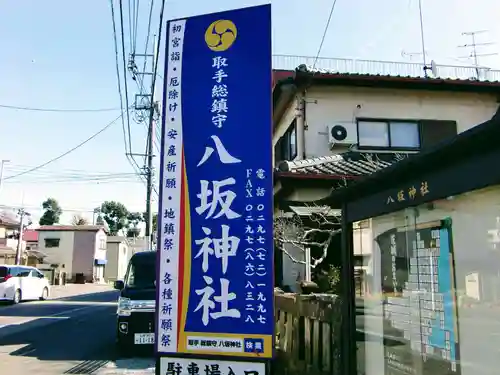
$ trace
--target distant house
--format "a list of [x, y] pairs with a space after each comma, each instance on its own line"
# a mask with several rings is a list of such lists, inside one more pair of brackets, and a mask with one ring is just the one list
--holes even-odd
[[5, 248], [17, 249], [19, 227], [20, 223], [14, 215], [4, 212], [0, 212], [0, 247]]
[[[19, 238], [19, 222], [14, 214], [4, 212], [0, 212], [0, 264], [15, 264], [16, 254]], [[24, 240], [21, 244], [21, 264], [30, 265], [34, 266], [42, 261], [42, 254], [27, 251]]]
[[106, 281], [123, 280], [127, 269], [128, 263], [132, 255], [132, 250], [129, 246], [128, 241], [125, 237], [117, 236], [107, 236], [107, 262], [104, 275]]
[[45, 263], [53, 264], [60, 272], [65, 272], [67, 281], [73, 281], [84, 280], [88, 282], [97, 281], [104, 281], [104, 270], [107, 263], [107, 231], [103, 226], [93, 225], [82, 225], [78, 226], [68, 225], [54, 225], [50, 226], [42, 226], [37, 229], [38, 233], [38, 250], [46, 255]]
[[24, 230], [22, 238], [24, 242], [25, 240], [26, 246], [26, 250], [38, 250], [38, 233], [36, 230], [28, 229], [30, 230]]

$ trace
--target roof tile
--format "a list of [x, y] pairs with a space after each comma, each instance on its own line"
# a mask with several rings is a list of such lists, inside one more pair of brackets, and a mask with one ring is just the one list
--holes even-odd
[[296, 161], [284, 161], [279, 164], [276, 173], [288, 173], [300, 175], [337, 175], [355, 178], [370, 175], [391, 165], [399, 159], [393, 154], [385, 154], [380, 156], [376, 155], [357, 152], [349, 152], [341, 154], [319, 157]]

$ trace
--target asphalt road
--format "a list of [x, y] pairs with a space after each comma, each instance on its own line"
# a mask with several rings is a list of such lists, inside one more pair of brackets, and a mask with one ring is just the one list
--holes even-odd
[[[0, 306], [0, 373], [14, 375], [36, 374], [40, 375], [83, 374], [108, 373], [107, 368], [122, 367], [135, 367], [142, 360], [119, 360], [115, 351], [115, 319], [117, 292], [100, 288], [99, 292], [46, 301], [27, 302], [14, 306]], [[145, 358], [146, 363], [152, 360]]]

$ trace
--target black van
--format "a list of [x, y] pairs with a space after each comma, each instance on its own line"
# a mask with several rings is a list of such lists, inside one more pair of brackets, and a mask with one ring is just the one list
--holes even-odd
[[155, 310], [156, 288], [156, 251], [146, 251], [134, 254], [130, 260], [124, 280], [115, 281], [114, 287], [121, 291], [118, 302], [117, 315], [117, 329], [116, 333], [117, 345], [120, 352], [127, 353], [136, 345], [146, 346], [154, 344], [155, 338]]

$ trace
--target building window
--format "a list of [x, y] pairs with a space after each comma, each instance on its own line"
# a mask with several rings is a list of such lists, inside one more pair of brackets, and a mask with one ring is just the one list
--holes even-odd
[[388, 120], [358, 120], [358, 145], [360, 148], [379, 149], [418, 150], [429, 147], [454, 137], [457, 134], [456, 121], [434, 120], [404, 121]]
[[297, 154], [297, 130], [296, 119], [294, 119], [287, 130], [283, 135], [278, 141], [275, 146], [275, 163], [286, 160], [287, 161], [291, 161], [296, 158]]
[[103, 250], [105, 250], [107, 248], [106, 245], [106, 239], [102, 239], [101, 237], [100, 241], [99, 248]]
[[358, 143], [359, 147], [374, 148], [416, 149], [420, 149], [419, 124], [415, 122], [377, 121], [358, 121]]
[[54, 248], [59, 247], [60, 241], [60, 239], [54, 238], [47, 238], [43, 241], [45, 241], [45, 247], [48, 248]]

